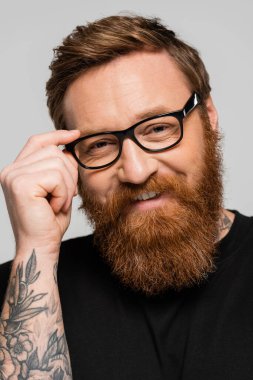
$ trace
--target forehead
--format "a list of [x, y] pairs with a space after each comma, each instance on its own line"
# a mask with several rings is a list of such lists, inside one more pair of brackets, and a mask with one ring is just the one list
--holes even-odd
[[90, 69], [75, 80], [69, 87], [66, 92], [64, 100], [64, 113], [68, 128], [78, 128], [82, 132], [111, 129], [117, 130], [123, 129], [140, 120], [140, 116], [153, 110], [158, 113], [174, 111], [183, 107], [191, 92], [190, 86], [186, 78], [166, 51], [152, 52], [142, 51], [132, 53], [118, 58], [106, 64]]

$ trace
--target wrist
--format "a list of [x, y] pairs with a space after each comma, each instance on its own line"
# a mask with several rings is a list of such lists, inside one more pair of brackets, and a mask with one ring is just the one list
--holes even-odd
[[42, 261], [43, 261], [54, 264], [56, 260], [57, 261], [58, 261], [60, 248], [60, 244], [57, 245], [53, 244], [46, 244], [48, 245], [38, 243], [36, 242], [26, 241], [28, 242], [19, 242], [16, 246], [16, 255], [14, 259], [19, 258], [23, 260], [30, 257], [33, 252], [33, 250], [36, 254], [37, 258], [39, 258], [41, 262]]

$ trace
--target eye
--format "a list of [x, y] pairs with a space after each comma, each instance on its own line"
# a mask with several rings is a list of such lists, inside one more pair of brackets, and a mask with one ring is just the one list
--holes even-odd
[[143, 130], [143, 135], [152, 135], [169, 134], [173, 134], [175, 130], [179, 129], [178, 128], [178, 125], [174, 124], [169, 124], [165, 123], [167, 124], [159, 124], [151, 125], [145, 128], [144, 132]]
[[166, 131], [164, 130], [168, 130], [169, 126], [167, 125], [157, 125], [159, 126], [154, 126], [151, 130], [150, 132], [160, 133]]
[[118, 149], [118, 140], [112, 135], [108, 135], [110, 136], [97, 136], [88, 138], [81, 141], [77, 144], [76, 149], [77, 152], [84, 160], [85, 156], [89, 156], [106, 155], [111, 153]]
[[91, 145], [89, 148], [90, 149], [100, 149], [105, 147], [109, 145], [110, 143], [106, 141], [100, 141], [96, 143]]
[[115, 147], [116, 143], [115, 141], [105, 140], [101, 140], [92, 143], [86, 146], [86, 152], [88, 153], [92, 153], [101, 151], [105, 151], [110, 150]]

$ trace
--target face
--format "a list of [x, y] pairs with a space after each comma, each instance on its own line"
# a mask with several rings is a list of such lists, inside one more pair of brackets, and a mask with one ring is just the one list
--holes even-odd
[[[188, 226], [191, 218], [197, 219], [196, 210], [192, 207], [194, 197], [197, 209], [202, 202], [203, 191], [200, 195], [196, 189], [206, 186], [203, 173], [206, 169], [207, 153], [207, 146], [203, 126], [204, 122], [199, 110], [194, 110], [184, 121], [184, 138], [178, 145], [165, 152], [155, 153], [145, 152], [130, 139], [124, 140], [121, 158], [111, 166], [98, 170], [88, 170], [80, 168], [80, 185], [84, 206], [95, 223], [100, 247], [111, 263], [113, 270], [125, 284], [150, 294], [159, 292], [171, 286], [181, 287], [196, 281], [210, 269], [210, 252], [208, 252], [208, 264], [202, 264], [198, 274], [191, 274], [189, 278], [183, 273], [177, 276], [185, 277], [183, 282], [168, 279], [168, 272], [172, 273], [180, 272], [179, 268], [173, 270], [173, 259], [168, 265], [162, 260], [155, 270], [157, 274], [149, 272], [147, 277], [152, 278], [151, 284], [143, 274], [155, 266], [155, 258], [159, 253], [161, 259], [173, 255], [165, 251], [169, 242], [176, 241], [176, 246], [171, 247], [171, 253], [183, 249], [183, 237], [186, 232], [196, 241], [197, 237], [195, 232], [184, 225], [176, 226], [179, 216], [187, 218]], [[121, 57], [99, 67], [91, 69], [77, 79], [69, 86], [64, 101], [65, 118], [69, 128], [79, 129], [82, 135], [107, 131], [123, 130], [144, 118], [151, 112], [155, 114], [179, 110], [184, 106], [192, 92], [190, 85], [166, 51], [158, 52], [136, 52]], [[221, 183], [217, 181], [217, 198], [215, 204], [215, 210], [209, 209], [206, 203], [204, 207], [207, 215], [212, 213], [212, 218], [207, 223], [206, 227], [210, 232], [210, 238], [203, 250], [210, 250], [210, 239], [215, 243], [216, 226], [221, 200]], [[210, 98], [206, 103], [207, 109], [206, 122], [210, 131], [215, 131], [217, 122], [216, 113]], [[159, 194], [155, 199], [133, 201], [133, 196], [153, 191]], [[119, 250], [118, 241], [123, 242], [120, 251], [124, 250], [130, 239], [130, 249], [125, 251], [125, 262], [120, 262], [121, 257], [112, 257], [114, 252]], [[159, 248], [155, 241], [157, 235], [163, 236], [169, 229], [169, 236], [164, 237], [164, 244]], [[149, 269], [139, 251], [147, 252], [148, 248], [152, 251], [148, 260]], [[116, 237], [117, 245], [102, 243], [109, 234], [111, 242]], [[153, 286], [163, 276], [159, 267], [165, 267], [165, 275], [160, 285]], [[125, 268], [125, 274], [120, 274], [115, 261]], [[159, 220], [163, 220], [163, 232], [155, 227]], [[218, 165], [215, 159], [215, 169], [209, 168], [213, 177], [215, 171], [217, 175]], [[203, 225], [203, 210], [198, 210], [202, 217], [198, 225]], [[184, 272], [189, 271], [185, 265], [178, 263], [178, 267], [183, 266]], [[153, 240], [145, 241], [147, 235], [153, 236]], [[132, 235], [139, 236], [135, 242], [131, 239]], [[127, 263], [131, 255], [132, 267]], [[184, 252], [194, 261], [194, 257]], [[196, 267], [196, 263], [192, 262], [192, 267]], [[116, 218], [118, 222], [112, 227]]]

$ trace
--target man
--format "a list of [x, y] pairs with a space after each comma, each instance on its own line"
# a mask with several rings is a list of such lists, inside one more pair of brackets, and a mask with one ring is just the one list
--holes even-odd
[[[127, 379], [251, 379], [253, 372], [253, 305], [251, 291], [253, 261], [252, 256], [252, 220], [236, 211], [225, 210], [222, 205], [222, 174], [217, 114], [210, 95], [209, 77], [197, 51], [180, 40], [157, 19], [147, 19], [137, 16], [112, 16], [78, 28], [55, 50], [55, 58], [51, 65], [52, 74], [47, 84], [48, 106], [57, 131], [32, 137], [12, 164], [1, 171], [1, 180], [16, 240], [17, 251], [14, 261], [1, 266], [1, 293], [2, 313], [0, 329], [0, 378], [5, 379]], [[79, 192], [83, 207], [95, 228], [94, 235], [70, 240], [61, 244], [62, 237], [69, 224], [72, 198]], [[58, 145], [65, 145], [67, 149], [59, 150]]]

